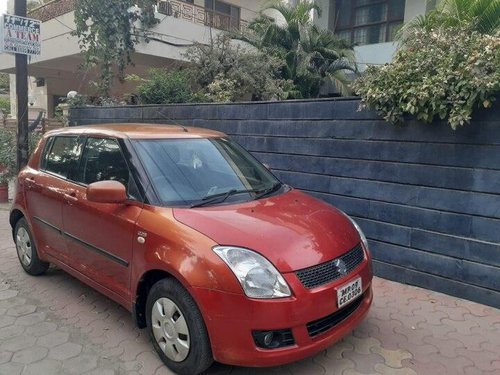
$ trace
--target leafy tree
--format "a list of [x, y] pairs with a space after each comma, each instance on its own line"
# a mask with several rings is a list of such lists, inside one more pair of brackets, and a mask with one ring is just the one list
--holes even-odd
[[[97, 85], [98, 92], [101, 96], [108, 97], [110, 87], [115, 76], [120, 80], [124, 80], [124, 71], [127, 65], [132, 63], [131, 57], [136, 45], [144, 34], [143, 30], [148, 29], [159, 21], [155, 19], [153, 5], [157, 4], [155, 0], [116, 0], [103, 2], [102, 0], [80, 0], [75, 2], [75, 17], [76, 29], [75, 33], [79, 39], [79, 45], [85, 56], [85, 66], [89, 68], [98, 67], [100, 75]], [[140, 21], [141, 29], [136, 26]]]
[[356, 93], [361, 95], [363, 105], [374, 109], [388, 121], [395, 123], [403, 121], [405, 114], [415, 115], [420, 121], [431, 122], [436, 118], [447, 119], [450, 126], [454, 129], [470, 121], [473, 110], [478, 107], [490, 107], [500, 89], [500, 37], [481, 34], [466, 27], [448, 27], [429, 32], [420, 28], [409, 29], [404, 47], [398, 50], [392, 63], [379, 68], [371, 67], [353, 85]]
[[296, 87], [289, 93], [290, 97], [301, 98], [318, 97], [321, 86], [328, 81], [334, 81], [339, 89], [344, 93], [348, 93], [348, 80], [345, 75], [346, 71], [356, 71], [356, 66], [354, 60], [353, 46], [344, 41], [328, 30], [321, 30], [312, 23], [311, 12], [316, 12], [321, 16], [321, 9], [313, 2], [305, 0], [299, 0], [296, 6], [292, 6], [279, 1], [274, 1], [264, 8], [263, 12], [271, 10], [278, 14], [281, 19], [271, 18], [263, 13], [250, 23], [247, 30], [235, 33], [232, 37], [245, 41], [264, 53], [277, 58], [282, 62], [281, 75], [283, 79], [292, 81]]
[[209, 45], [198, 44], [188, 50], [185, 56], [192, 64], [190, 69], [196, 85], [201, 88], [201, 98], [212, 101], [265, 100], [283, 99], [290, 83], [278, 77], [281, 64], [280, 60], [259, 51], [251, 51], [235, 43], [226, 35], [220, 35]]
[[500, 32], [500, 0], [441, 0], [437, 7], [426, 15], [418, 17], [404, 26], [398, 34], [399, 38], [405, 41], [410, 37], [409, 31], [416, 29], [430, 31], [440, 28], [459, 27], [466, 27], [472, 30], [480, 33], [493, 35], [494, 34]]
[[148, 78], [141, 78], [137, 76], [128, 76], [126, 79], [140, 82], [137, 88], [139, 96], [139, 101], [143, 104], [158, 104], [181, 103], [192, 101], [192, 91], [190, 85], [189, 79], [184, 71], [170, 71], [170, 72], [159, 69], [150, 69]]

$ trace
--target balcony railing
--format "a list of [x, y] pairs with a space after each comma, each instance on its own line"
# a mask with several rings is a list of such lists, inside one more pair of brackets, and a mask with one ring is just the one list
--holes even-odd
[[[245, 28], [248, 24], [248, 22], [240, 18], [233, 17], [227, 14], [214, 11], [210, 9], [181, 1], [175, 0], [159, 0], [157, 12], [170, 16], [187, 20], [194, 23], [212, 27], [226, 31]], [[54, 0], [34, 9], [28, 13], [29, 17], [45, 22], [75, 10], [76, 0]]]
[[248, 22], [240, 18], [233, 17], [227, 14], [221, 13], [207, 8], [177, 0], [165, 0], [158, 2], [158, 12], [170, 16], [187, 20], [194, 23], [208, 26], [227, 31], [237, 29], [245, 28], [248, 24]]
[[31, 18], [37, 19], [43, 22], [45, 22], [65, 14], [70, 12], [75, 9], [75, 4], [77, 0], [54, 0], [47, 3], [28, 12], [28, 16]]

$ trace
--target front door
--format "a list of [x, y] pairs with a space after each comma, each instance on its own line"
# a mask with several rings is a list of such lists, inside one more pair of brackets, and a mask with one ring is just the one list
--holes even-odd
[[134, 182], [118, 142], [112, 138], [95, 138], [89, 137], [86, 141], [78, 173], [66, 192], [66, 196], [72, 197], [63, 208], [63, 223], [67, 246], [71, 259], [70, 266], [120, 297], [129, 300], [130, 294], [130, 287], [129, 283], [133, 243], [135, 236], [136, 221], [142, 209], [142, 204], [105, 204], [86, 201], [86, 186], [94, 182], [108, 180], [115, 180], [124, 184], [132, 200], [137, 197]]

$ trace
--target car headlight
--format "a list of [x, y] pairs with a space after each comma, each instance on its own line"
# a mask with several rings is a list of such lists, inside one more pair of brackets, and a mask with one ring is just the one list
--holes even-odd
[[264, 299], [288, 297], [291, 296], [290, 288], [278, 270], [265, 258], [256, 252], [246, 249], [236, 247], [224, 246], [213, 247], [216, 254], [228, 265], [239, 281], [247, 297]]
[[368, 243], [367, 239], [359, 225], [352, 219], [349, 215], [345, 214], [346, 216], [351, 222], [357, 231], [366, 250], [367, 249], [368, 251]]

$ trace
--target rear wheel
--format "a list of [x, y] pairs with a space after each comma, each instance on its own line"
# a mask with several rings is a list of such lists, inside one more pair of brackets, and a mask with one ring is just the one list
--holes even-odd
[[213, 363], [213, 359], [207, 331], [201, 314], [194, 300], [182, 285], [176, 280], [167, 278], [159, 281], [153, 286], [148, 296], [146, 308], [147, 325], [155, 348], [163, 362], [172, 370], [178, 374], [193, 375], [201, 373]]
[[35, 276], [43, 274], [49, 267], [49, 263], [40, 260], [38, 257], [37, 251], [33, 236], [25, 219], [26, 218], [21, 218], [16, 224], [14, 232], [14, 235], [18, 257], [22, 267], [29, 274]]

